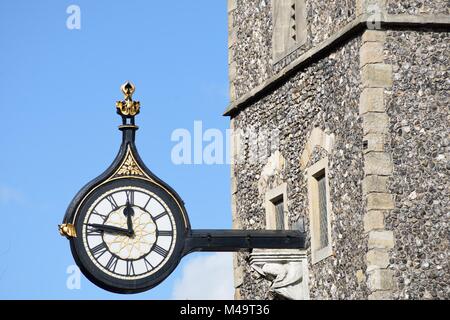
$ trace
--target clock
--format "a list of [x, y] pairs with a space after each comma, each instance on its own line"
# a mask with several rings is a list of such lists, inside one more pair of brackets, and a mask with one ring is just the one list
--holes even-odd
[[118, 126], [122, 134], [122, 141], [118, 154], [112, 164], [99, 176], [84, 186], [75, 196], [68, 207], [62, 223], [59, 227], [59, 233], [69, 239], [71, 251], [75, 261], [84, 275], [97, 286], [109, 291], [119, 293], [137, 293], [153, 288], [169, 276], [179, 263], [183, 256], [196, 251], [230, 251], [249, 250], [256, 248], [282, 249], [283, 248], [305, 248], [305, 235], [299, 231], [263, 230], [192, 230], [182, 199], [171, 187], [148, 169], [140, 157], [135, 144], [135, 136], [138, 128], [135, 124], [135, 117], [140, 111], [140, 103], [131, 99], [136, 87], [128, 81], [121, 88], [125, 99], [116, 103], [117, 112], [122, 118], [122, 125]]
[[121, 293], [135, 293], [147, 290], [157, 285], [169, 275], [178, 264], [181, 257], [186, 233], [189, 229], [189, 223], [182, 200], [174, 190], [151, 172], [142, 161], [135, 146], [135, 133], [138, 128], [134, 123], [134, 117], [140, 110], [139, 102], [131, 100], [135, 87], [129, 82], [121, 86], [126, 99], [117, 103], [117, 113], [122, 116], [123, 123], [119, 128], [123, 133], [122, 145], [114, 162], [103, 174], [86, 185], [73, 199], [67, 210], [60, 232], [70, 239], [70, 245], [73, 256], [80, 269], [86, 277], [97, 285], [109, 291]]
[[127, 178], [110, 181], [97, 188], [84, 202], [80, 208], [75, 223], [75, 231], [78, 236], [71, 241], [72, 252], [83, 272], [88, 278], [100, 286], [111, 291], [124, 292], [137, 292], [148, 289], [156, 285], [168, 275], [178, 263], [177, 258], [182, 247], [184, 226], [177, 203], [170, 197], [165, 190], [148, 181]]

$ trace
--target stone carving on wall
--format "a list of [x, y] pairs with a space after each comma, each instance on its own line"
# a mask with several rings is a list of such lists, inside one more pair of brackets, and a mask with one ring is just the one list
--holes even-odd
[[335, 134], [327, 134], [320, 128], [317, 127], [312, 130], [301, 155], [300, 160], [300, 167], [305, 170], [310, 160], [314, 150], [314, 148], [318, 146], [324, 149], [327, 153], [331, 153], [335, 143]]
[[270, 291], [288, 300], [305, 300], [309, 299], [308, 272], [307, 256], [305, 250], [294, 250], [290, 249], [278, 250], [254, 249], [250, 256], [250, 263], [252, 268], [262, 277], [271, 282]]
[[282, 174], [285, 168], [285, 160], [281, 153], [277, 150], [270, 156], [267, 163], [264, 167], [261, 173], [260, 178], [258, 182], [258, 189], [260, 195], [264, 195], [266, 191], [272, 187], [282, 184], [284, 182], [282, 179]]

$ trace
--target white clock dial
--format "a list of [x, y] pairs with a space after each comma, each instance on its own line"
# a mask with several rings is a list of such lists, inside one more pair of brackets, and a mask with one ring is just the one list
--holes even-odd
[[132, 186], [125, 186], [108, 191], [95, 200], [88, 210], [83, 223], [83, 241], [86, 252], [93, 263], [103, 272], [116, 278], [130, 280], [144, 278], [158, 271], [170, 257], [175, 246], [176, 232], [175, 220], [169, 207], [155, 194], [143, 188]]

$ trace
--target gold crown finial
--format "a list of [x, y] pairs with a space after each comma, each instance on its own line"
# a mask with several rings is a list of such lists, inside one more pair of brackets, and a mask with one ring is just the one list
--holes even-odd
[[134, 84], [129, 81], [125, 82], [121, 87], [121, 91], [123, 92], [124, 96], [124, 100], [122, 101], [117, 101], [116, 103], [117, 113], [122, 116], [125, 117], [133, 117], [140, 112], [140, 102], [138, 101], [133, 101], [132, 96], [135, 90], [135, 88]]
[[128, 81], [121, 86], [121, 90], [125, 96], [125, 98], [129, 97], [131, 98], [135, 90], [135, 88], [134, 84], [129, 81]]

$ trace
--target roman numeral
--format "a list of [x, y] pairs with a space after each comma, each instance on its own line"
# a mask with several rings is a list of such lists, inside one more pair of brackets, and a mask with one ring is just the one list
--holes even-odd
[[147, 256], [146, 258], [145, 256], [144, 261], [146, 269], [147, 272], [153, 269], [155, 267], [147, 260]]
[[95, 228], [91, 226], [87, 226], [87, 235], [90, 236], [101, 236], [102, 234], [102, 232], [96, 228]]
[[119, 260], [117, 256], [112, 255], [108, 262], [106, 266], [107, 269], [112, 271], [114, 272], [117, 265], [118, 261]]
[[143, 207], [145, 209], [149, 203], [152, 198], [153, 197], [149, 197], [147, 201]]
[[132, 190], [128, 190], [124, 191], [126, 192], [127, 201], [132, 205], [134, 204], [134, 192], [136, 191]]
[[126, 261], [127, 265], [127, 276], [131, 276], [135, 275], [135, 273], [133, 261], [128, 261], [128, 260]]
[[164, 212], [161, 213], [154, 217], [153, 218], [155, 221], [163, 217], [163, 216], [167, 214], [168, 213], [164, 211]]
[[153, 249], [153, 251], [154, 251], [160, 255], [164, 257], [166, 257], [168, 253], [168, 251], [156, 244]]
[[96, 259], [100, 258], [107, 250], [107, 247], [105, 243], [103, 242], [91, 249], [91, 251]]
[[92, 214], [99, 216], [105, 221], [107, 218], [107, 216], [99, 213], [94, 209], [92, 212]]
[[171, 230], [157, 230], [157, 236], [173, 236], [173, 231]]
[[111, 206], [113, 211], [118, 209], [118, 207], [119, 207], [117, 203], [112, 195], [106, 197], [107, 201], [109, 202]]

